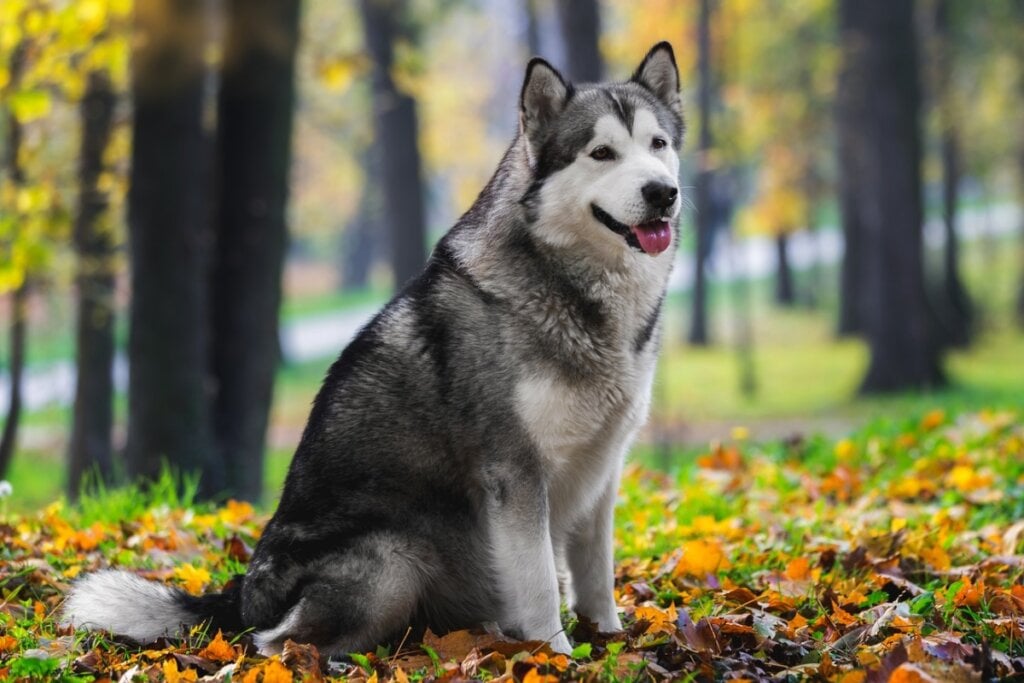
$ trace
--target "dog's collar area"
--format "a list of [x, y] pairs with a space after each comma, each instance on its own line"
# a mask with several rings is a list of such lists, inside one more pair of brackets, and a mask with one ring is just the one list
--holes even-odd
[[643, 253], [644, 251], [638, 239], [630, 227], [618, 221], [613, 217], [593, 202], [591, 205], [593, 216], [600, 222], [613, 232], [622, 236], [630, 247]]

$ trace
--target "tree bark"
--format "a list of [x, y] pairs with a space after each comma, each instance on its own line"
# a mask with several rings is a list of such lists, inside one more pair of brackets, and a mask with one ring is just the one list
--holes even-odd
[[961, 170], [959, 146], [959, 128], [950, 85], [953, 62], [948, 0], [936, 0], [934, 21], [933, 87], [933, 99], [938, 108], [941, 133], [942, 189], [943, 221], [945, 234], [943, 280], [943, 293], [940, 316], [945, 342], [955, 346], [964, 347], [970, 344], [973, 313], [970, 298], [959, 272], [959, 239], [956, 226]]
[[942, 141], [943, 191], [943, 220], [945, 239], [943, 255], [943, 275], [944, 295], [942, 304], [942, 321], [944, 336], [949, 344], [959, 347], [967, 347], [971, 341], [973, 316], [970, 298], [959, 272], [959, 239], [956, 225], [959, 196], [960, 164], [959, 147], [955, 128], [949, 127], [944, 132]]
[[712, 9], [710, 0], [700, 0], [698, 28], [698, 116], [700, 124], [698, 150], [698, 167], [695, 185], [696, 213], [696, 241], [694, 279], [692, 290], [692, 308], [688, 340], [691, 345], [706, 346], [709, 342], [707, 314], [706, 262], [709, 255], [713, 224], [711, 193], [712, 173], [710, 166], [710, 152], [712, 144], [710, 121], [712, 90], [710, 28]]
[[385, 246], [383, 238], [384, 226], [384, 207], [381, 192], [381, 167], [379, 150], [371, 146], [362, 153], [362, 164], [365, 174], [365, 178], [357, 213], [342, 235], [340, 254], [341, 285], [343, 289], [353, 289], [364, 288], [368, 285], [370, 272], [376, 255], [382, 252]]
[[862, 48], [847, 56], [859, 61], [855, 69], [864, 74], [866, 89], [872, 96], [851, 104], [856, 115], [843, 123], [855, 126], [853, 137], [859, 144], [857, 219], [863, 240], [862, 287], [864, 305], [860, 308], [871, 354], [868, 370], [860, 388], [863, 393], [887, 392], [940, 385], [944, 382], [939, 349], [933, 334], [925, 295], [922, 246], [921, 147], [918, 120], [920, 102], [913, 0], [841, 0], [849, 21], [848, 29], [854, 33]]
[[223, 464], [225, 494], [255, 502], [262, 494], [264, 448], [275, 374], [279, 361], [278, 326], [283, 264], [287, 238], [286, 219], [295, 92], [294, 73], [295, 52], [298, 41], [299, 0], [229, 0], [225, 60], [218, 104], [218, 157], [219, 187], [216, 254], [211, 277], [211, 378], [214, 382], [213, 423], [216, 450]]
[[777, 270], [775, 294], [775, 300], [778, 305], [790, 307], [795, 305], [796, 301], [792, 270], [789, 259], [789, 234], [781, 231], [775, 238], [777, 265]]
[[104, 167], [103, 156], [111, 136], [116, 99], [108, 76], [101, 72], [91, 72], [88, 77], [87, 87], [80, 106], [82, 133], [79, 163], [79, 204], [74, 231], [77, 265], [76, 385], [69, 457], [68, 495], [71, 500], [76, 500], [86, 473], [93, 472], [104, 481], [109, 481], [112, 472], [113, 364], [115, 350], [114, 329], [115, 259], [116, 247], [112, 226], [102, 221], [109, 205], [107, 194], [99, 188], [98, 181]]
[[839, 204], [844, 243], [840, 277], [838, 333], [841, 337], [863, 333], [862, 296], [863, 229], [860, 224], [859, 209], [860, 204], [858, 167], [863, 163], [860, 157], [864, 141], [859, 139], [858, 118], [867, 98], [865, 64], [862, 53], [865, 48], [863, 37], [855, 20], [857, 8], [854, 0], [839, 3], [839, 24], [842, 61], [837, 87], [836, 122], [838, 145]]
[[25, 360], [25, 347], [28, 289], [27, 281], [23, 281], [12, 293], [11, 302], [11, 318], [9, 330], [10, 347], [9, 366], [9, 388], [7, 413], [3, 430], [0, 434], [0, 480], [6, 475], [16, 448], [22, 408], [22, 383]]
[[134, 117], [131, 178], [128, 201], [131, 275], [129, 417], [126, 453], [127, 473], [134, 479], [156, 479], [165, 462], [183, 473], [202, 473], [199, 490], [203, 496], [215, 493], [219, 477], [212, 470], [209, 388], [207, 384], [208, 342], [207, 268], [209, 263], [210, 221], [209, 175], [211, 138], [204, 120], [204, 82], [205, 6], [193, 0], [146, 0], [135, 8], [136, 31], [133, 70]]
[[806, 199], [806, 230], [813, 247], [814, 253], [807, 274], [806, 283], [802, 289], [800, 297], [804, 305], [811, 309], [816, 308], [820, 305], [822, 298], [823, 284], [822, 265], [823, 259], [821, 254], [820, 243], [821, 238], [817, 223], [818, 212], [821, 199], [821, 180], [813, 161], [808, 163], [803, 180], [804, 195]]
[[598, 0], [557, 0], [557, 7], [561, 32], [566, 49], [566, 72], [569, 79], [576, 82], [597, 82], [602, 80], [604, 68], [599, 48], [599, 39], [601, 31], [600, 10]]
[[409, 95], [398, 89], [392, 77], [394, 42], [403, 35], [399, 25], [407, 10], [406, 0], [360, 0], [365, 42], [373, 63], [371, 82], [374, 111], [374, 138], [381, 156], [382, 192], [390, 235], [392, 268], [396, 286], [400, 288], [422, 270], [426, 257], [426, 235], [416, 101]]
[[[1020, 240], [1019, 252], [1021, 255], [1020, 263], [1021, 271], [1016, 304], [1016, 318], [1018, 326], [1024, 330], [1024, 220], [1022, 220], [1020, 228]], [[1024, 181], [1024, 150], [1022, 150], [1019, 160], [1020, 178]]]
[[[25, 273], [22, 282], [13, 290], [11, 298], [11, 317], [9, 329], [10, 348], [9, 367], [9, 389], [7, 413], [0, 439], [0, 479], [6, 474], [14, 455], [20, 423], [22, 403], [22, 381], [25, 362], [25, 348], [27, 305], [30, 273]], [[7, 140], [4, 163], [9, 180], [15, 188], [25, 184], [25, 174], [20, 161], [20, 153], [23, 136], [22, 126], [12, 112], [7, 110]], [[15, 87], [19, 85], [25, 68], [28, 44], [23, 40], [12, 52], [8, 66], [10, 84]]]

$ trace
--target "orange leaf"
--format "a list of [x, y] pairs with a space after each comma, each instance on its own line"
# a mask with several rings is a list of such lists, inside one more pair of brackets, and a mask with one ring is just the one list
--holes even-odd
[[892, 672], [888, 680], [889, 683], [937, 683], [939, 680], [926, 673], [914, 664], [905, 663]]
[[235, 648], [224, 639], [220, 630], [218, 630], [213, 640], [204, 648], [198, 654], [199, 657], [219, 662], [229, 662], [234, 660], [237, 655]]
[[276, 659], [272, 659], [265, 665], [264, 670], [263, 683], [292, 683], [293, 679], [293, 674]]
[[13, 636], [7, 635], [0, 635], [0, 653], [5, 652], [12, 652], [16, 649], [18, 642]]
[[959, 607], [961, 606], [978, 607], [984, 594], [984, 583], [979, 581], [977, 584], [972, 584], [969, 576], [963, 578], [963, 584], [954, 597], [954, 604]]
[[527, 672], [523, 678], [523, 683], [558, 683], [558, 679], [556, 676], [543, 674], [539, 674], [536, 668], [532, 668]]
[[929, 566], [941, 571], [949, 569], [951, 565], [951, 559], [947, 553], [940, 546], [933, 547], [922, 549], [919, 554], [921, 559], [926, 562]]
[[804, 580], [810, 578], [810, 563], [808, 559], [803, 557], [799, 557], [792, 560], [788, 563], [784, 573], [786, 577], [791, 580]]
[[928, 431], [936, 428], [944, 423], [946, 419], [946, 415], [944, 411], [940, 409], [935, 409], [926, 414], [922, 419], [920, 425], [922, 430]]
[[831, 618], [833, 622], [837, 622], [845, 626], [849, 626], [860, 622], [859, 618], [842, 609], [840, 606], [833, 601]]

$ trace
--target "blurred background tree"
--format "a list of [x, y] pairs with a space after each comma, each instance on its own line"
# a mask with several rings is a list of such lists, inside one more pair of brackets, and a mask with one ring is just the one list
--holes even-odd
[[[1024, 337], [1011, 326], [1024, 323], [1024, 129], [1017, 114], [1024, 99], [1024, 3], [957, 0], [649, 0], [361, 0], [357, 3], [301, 3], [291, 0], [7, 0], [0, 5], [0, 312], [7, 328], [0, 349], [0, 467], [22, 492], [63, 486], [73, 498], [85, 481], [155, 476], [164, 465], [200, 476], [202, 494], [259, 500], [276, 491], [325, 367], [372, 312], [421, 267], [434, 241], [471, 205], [514, 133], [523, 67], [530, 54], [543, 54], [576, 81], [626, 77], [651, 43], [672, 40], [682, 76], [689, 132], [679, 171], [685, 199], [680, 253], [667, 301], [667, 329], [649, 437], [663, 452], [716, 438], [741, 419], [758, 435], [833, 428], [859, 412], [938, 402], [1020, 405]], [[895, 394], [892, 399], [854, 398], [858, 389]]]

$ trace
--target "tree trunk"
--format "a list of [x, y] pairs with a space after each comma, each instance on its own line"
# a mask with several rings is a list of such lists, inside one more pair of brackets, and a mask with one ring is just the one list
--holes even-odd
[[12, 460], [16, 447], [22, 407], [22, 381], [25, 362], [25, 347], [28, 287], [26, 280], [12, 292], [11, 305], [11, 318], [9, 330], [10, 347], [8, 408], [3, 430], [0, 436], [0, 480], [5, 476]]
[[836, 103], [836, 124], [838, 144], [839, 205], [844, 244], [840, 275], [838, 332], [841, 337], [863, 333], [862, 296], [863, 231], [860, 224], [859, 209], [860, 201], [858, 168], [862, 162], [860, 158], [863, 141], [859, 139], [858, 116], [868, 97], [866, 89], [867, 81], [862, 53], [865, 48], [863, 38], [854, 16], [858, 9], [855, 0], [839, 2], [839, 23], [842, 63], [838, 80]]
[[[1020, 279], [1016, 303], [1016, 317], [1017, 323], [1020, 328], [1024, 329], [1024, 221], [1023, 219], [1020, 228], [1020, 240], [1019, 250], [1021, 257], [1019, 261], [1021, 270]], [[1019, 162], [1020, 176], [1024, 184], [1024, 150], [1021, 151]]]
[[278, 324], [283, 263], [287, 237], [286, 214], [295, 92], [294, 75], [295, 50], [298, 42], [299, 0], [231, 0], [227, 3], [228, 21], [225, 61], [219, 97], [218, 146], [219, 187], [216, 254], [211, 279], [211, 377], [214, 383], [213, 426], [216, 449], [224, 467], [224, 493], [249, 501], [259, 501], [263, 487], [263, 454], [275, 373], [279, 361]]
[[126, 456], [127, 473], [134, 478], [153, 479], [159, 475], [164, 461], [183, 473], [202, 473], [200, 493], [211, 496], [221, 478], [211, 468], [210, 396], [207, 384], [208, 338], [207, 274], [211, 216], [209, 191], [210, 135], [204, 123], [204, 3], [171, 0], [149, 0], [136, 9], [136, 33], [133, 67], [134, 116], [131, 179], [128, 201], [131, 275], [129, 417]]
[[973, 318], [971, 301], [959, 272], [959, 239], [956, 227], [956, 218], [959, 195], [960, 163], [956, 130], [951, 127], [944, 132], [942, 141], [943, 189], [943, 217], [945, 240], [943, 256], [944, 268], [944, 295], [942, 305], [942, 322], [945, 339], [952, 346], [965, 347], [970, 344]]
[[790, 307], [795, 305], [796, 301], [792, 270], [789, 259], [789, 232], [780, 232], [775, 238], [777, 262], [777, 271], [775, 295], [777, 305]]
[[421, 272], [426, 257], [426, 236], [416, 102], [411, 96], [399, 90], [392, 77], [394, 43], [400, 37], [399, 24], [407, 9], [407, 0], [360, 0], [365, 42], [373, 63], [372, 76], [372, 95], [374, 110], [374, 139], [381, 155], [382, 193], [390, 235], [392, 268], [396, 287], [400, 287]]
[[[9, 367], [9, 389], [7, 413], [0, 439], [0, 480], [4, 477], [11, 463], [16, 446], [22, 406], [22, 380], [25, 362], [25, 345], [29, 273], [25, 273], [22, 281], [11, 294], [11, 317], [9, 329], [10, 348]], [[22, 125], [8, 108], [7, 117], [7, 140], [4, 163], [10, 183], [16, 188], [25, 183], [25, 174], [20, 161], [20, 153], [23, 135]], [[12, 52], [8, 66], [10, 84], [16, 88], [20, 83], [26, 65], [27, 43], [23, 40]]]
[[347, 226], [340, 241], [341, 273], [342, 288], [346, 290], [364, 288], [368, 285], [370, 272], [376, 255], [382, 252], [384, 223], [384, 208], [381, 190], [381, 167], [379, 150], [370, 145], [362, 155], [362, 164], [365, 174], [365, 178], [357, 212], [351, 223]]
[[599, 49], [599, 39], [601, 30], [600, 11], [598, 0], [557, 0], [557, 7], [561, 32], [566, 49], [566, 72], [569, 79], [576, 82], [597, 82], [603, 79], [603, 62]]
[[813, 249], [812, 261], [807, 270], [806, 282], [801, 289], [800, 297], [804, 305], [813, 309], [819, 306], [823, 297], [822, 256], [820, 246], [821, 239], [817, 223], [817, 219], [821, 198], [821, 181], [813, 160], [807, 164], [803, 180], [804, 195], [806, 199], [806, 230]]
[[115, 260], [116, 244], [111, 224], [103, 220], [108, 207], [108, 196], [97, 184], [104, 167], [103, 156], [110, 139], [116, 100], [108, 76], [101, 72], [91, 72], [88, 77], [87, 87], [80, 106], [82, 133], [79, 166], [79, 203], [74, 232], [74, 241], [78, 259], [77, 270], [76, 385], [69, 457], [68, 496], [76, 500], [86, 473], [93, 472], [104, 481], [109, 481], [112, 472], [111, 439], [114, 393], [112, 371], [115, 350], [114, 329]]
[[938, 107], [941, 132], [942, 189], [943, 218], [945, 238], [944, 253], [943, 294], [940, 313], [945, 341], [951, 345], [965, 347], [970, 343], [973, 313], [970, 298], [959, 273], [959, 242], [956, 225], [961, 170], [960, 163], [958, 123], [950, 85], [953, 62], [948, 0], [935, 0], [933, 71], [934, 102]]
[[872, 98], [852, 103], [855, 117], [844, 120], [844, 125], [855, 125], [853, 137], [859, 142], [857, 219], [863, 240], [862, 264], [863, 322], [872, 355], [861, 388], [862, 393], [886, 392], [941, 385], [944, 379], [925, 296], [922, 247], [921, 148], [918, 120], [920, 101], [912, 0], [842, 0], [841, 4], [850, 20], [848, 27], [862, 48], [845, 56], [859, 61], [854, 69], [864, 74], [866, 87]]
[[712, 172], [710, 166], [710, 151], [712, 143], [710, 120], [712, 89], [710, 30], [711, 16], [711, 0], [701, 0], [698, 27], [698, 117], [699, 121], [698, 166], [695, 188], [696, 210], [696, 246], [691, 320], [688, 339], [691, 345], [704, 346], [709, 343], [707, 315], [706, 262], [709, 255], [713, 224], [711, 194]]
[[540, 24], [539, 12], [537, 5], [539, 0], [524, 0], [525, 7], [526, 29], [526, 45], [530, 57], [541, 55]]

